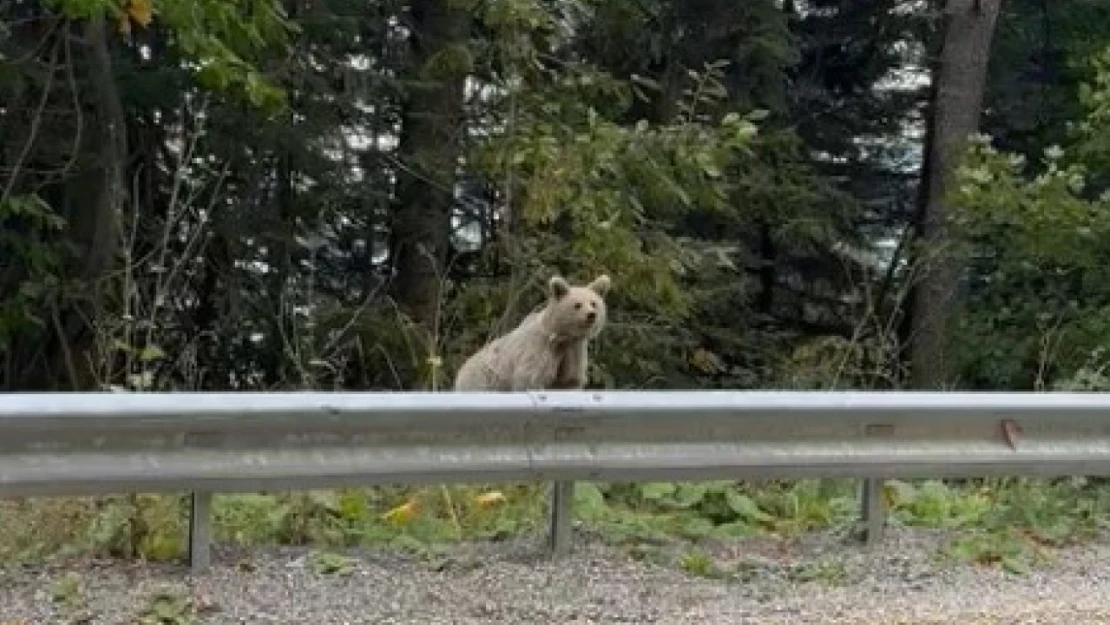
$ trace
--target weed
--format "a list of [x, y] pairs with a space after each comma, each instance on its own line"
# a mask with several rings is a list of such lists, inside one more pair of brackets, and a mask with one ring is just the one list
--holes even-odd
[[52, 600], [57, 604], [69, 610], [75, 610], [81, 607], [84, 603], [84, 590], [81, 577], [77, 574], [73, 572], [68, 572], [53, 583], [51, 591]]
[[344, 555], [332, 552], [315, 552], [312, 557], [312, 562], [313, 568], [317, 574], [347, 576], [355, 571], [356, 563], [354, 559]]
[[1006, 478], [998, 480], [984, 480], [974, 488], [974, 497], [981, 502], [974, 515], [968, 515], [960, 526], [968, 532], [953, 539], [943, 550], [943, 555], [950, 559], [998, 566], [1009, 573], [1020, 574], [1050, 559], [1050, 549], [1075, 544], [1095, 537], [1104, 527], [1107, 517], [1108, 494], [1105, 488], [1091, 486], [1085, 479], [1074, 479], [1047, 481], [1024, 478]]
[[991, 508], [992, 503], [987, 494], [979, 490], [961, 493], [954, 490], [943, 482], [936, 480], [926, 480], [917, 485], [898, 480], [884, 482], [883, 494], [891, 522], [912, 526], [952, 529], [958, 529], [977, 524]]
[[1002, 570], [1014, 574], [1023, 574], [1028, 572], [1034, 564], [1044, 561], [1045, 557], [1043, 550], [1033, 547], [1027, 543], [1019, 532], [1003, 530], [978, 530], [969, 534], [957, 537], [950, 542], [942, 551], [942, 556], [956, 561], [999, 566]]
[[785, 575], [790, 581], [802, 583], [809, 582], [818, 582], [830, 585], [844, 585], [849, 578], [847, 569], [842, 561], [827, 558], [803, 563], [788, 568]]
[[196, 622], [196, 616], [192, 600], [188, 597], [178, 592], [168, 589], [163, 589], [152, 594], [139, 615], [139, 625], [190, 625]]
[[[548, 488], [542, 484], [501, 485], [496, 491], [479, 485], [426, 488], [384, 487], [323, 491], [221, 495], [214, 499], [215, 537], [241, 545], [300, 544], [325, 549], [380, 545], [410, 551], [433, 563], [443, 560], [429, 551], [438, 545], [469, 539], [495, 540], [538, 530], [544, 526]], [[643, 546], [633, 557], [653, 558], [652, 547], [691, 541], [761, 535], [792, 537], [811, 531], [848, 527], [858, 516], [858, 482], [850, 480], [801, 480], [752, 484], [727, 481], [628, 483], [577, 482], [574, 496], [576, 517], [611, 543]], [[1048, 549], [1092, 538], [1106, 526], [1110, 487], [1081, 480], [991, 479], [956, 482], [887, 480], [883, 492], [892, 524], [958, 531], [959, 536], [944, 549], [946, 557], [969, 562], [994, 562], [1016, 572], [1042, 561]], [[0, 526], [11, 528], [0, 540], [0, 561], [10, 565], [56, 555], [135, 555], [152, 561], [180, 558], [186, 508], [183, 496], [150, 496], [91, 499], [29, 499], [16, 504], [0, 504]], [[698, 569], [697, 559], [685, 565]]]
[[698, 549], [692, 549], [681, 557], [679, 564], [682, 570], [689, 574], [700, 577], [713, 578], [721, 576], [721, 571], [712, 557], [703, 551]]

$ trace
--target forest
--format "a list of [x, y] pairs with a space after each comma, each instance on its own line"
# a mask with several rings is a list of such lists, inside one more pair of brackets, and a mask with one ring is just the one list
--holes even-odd
[[[543, 301], [550, 275], [583, 284], [604, 272], [612, 277], [608, 324], [591, 351], [589, 389], [839, 389], [1110, 390], [1110, 229], [1110, 3], [1080, 0], [14, 0], [0, 5], [0, 391], [448, 390], [461, 361]], [[648, 499], [672, 496], [674, 488], [641, 492]]]
[[557, 273], [582, 283], [605, 271], [613, 277], [609, 322], [593, 352], [588, 387], [618, 389], [1104, 389], [1110, 280], [1103, 279], [1110, 93], [1110, 4], [1074, 0], [839, 1], [465, 0], [354, 2], [347, 0], [17, 0], [3, 4], [0, 67], [0, 389], [9, 390], [444, 390], [464, 358], [543, 301], [545, 280]]

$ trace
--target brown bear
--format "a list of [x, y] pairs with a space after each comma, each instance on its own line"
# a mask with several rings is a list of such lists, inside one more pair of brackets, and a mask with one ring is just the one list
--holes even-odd
[[563, 277], [555, 276], [549, 280], [549, 298], [545, 307], [531, 313], [511, 332], [493, 340], [469, 358], [458, 371], [454, 387], [456, 391], [512, 391], [566, 389], [582, 389], [586, 385], [588, 360], [587, 341], [597, 337], [605, 324], [607, 313], [605, 298], [611, 285], [608, 275], [601, 275], [586, 286], [571, 286]]

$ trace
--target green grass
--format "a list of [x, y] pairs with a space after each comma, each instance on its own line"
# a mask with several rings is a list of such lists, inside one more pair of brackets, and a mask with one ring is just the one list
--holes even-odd
[[[286, 493], [217, 495], [214, 504], [216, 538], [249, 547], [270, 544], [311, 545], [322, 552], [315, 563], [321, 571], [340, 575], [347, 569], [342, 556], [328, 555], [343, 547], [386, 546], [425, 552], [459, 540], [494, 539], [544, 531], [548, 487], [543, 484], [414, 488], [391, 487]], [[623, 484], [579, 483], [575, 497], [575, 516], [610, 542], [636, 547], [641, 555], [651, 556], [651, 545], [689, 544], [678, 565], [693, 575], [719, 576], [717, 565], [696, 546], [700, 541], [748, 536], [796, 537], [811, 531], [849, 527], [858, 522], [857, 480], [803, 480], [755, 485], [724, 481]], [[916, 482], [890, 481], [884, 488], [891, 524], [955, 530], [955, 536], [939, 555], [950, 560], [996, 565], [1019, 573], [1039, 564], [1053, 548], [1091, 539], [1103, 530], [1110, 517], [1110, 485], [1079, 480], [967, 480], [954, 485], [934, 480]], [[34, 499], [0, 504], [0, 563], [13, 564], [76, 556], [139, 557], [153, 561], [182, 558], [186, 497], [142, 495], [92, 499]], [[800, 578], [836, 576], [825, 570], [799, 573]], [[493, 491], [500, 494], [484, 501], [480, 495]]]

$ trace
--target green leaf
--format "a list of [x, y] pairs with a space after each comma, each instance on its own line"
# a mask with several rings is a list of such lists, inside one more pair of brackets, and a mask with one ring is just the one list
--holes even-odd
[[901, 480], [887, 480], [882, 484], [884, 501], [889, 508], [895, 508], [912, 503], [916, 497], [916, 491], [913, 485]]
[[680, 483], [674, 495], [674, 503], [681, 508], [687, 508], [692, 507], [700, 503], [704, 498], [708, 492], [708, 486], [703, 483]]
[[148, 362], [165, 358], [166, 356], [165, 352], [158, 346], [154, 344], [149, 344], [140, 351], [139, 359], [144, 362]]
[[599, 488], [594, 484], [590, 482], [576, 482], [575, 484], [573, 500], [576, 511], [587, 516], [591, 515], [595, 516], [605, 511], [607, 507], [604, 496]]
[[327, 575], [336, 575], [345, 576], [351, 574], [355, 569], [355, 564], [354, 560], [344, 555], [330, 552], [319, 552], [314, 555], [312, 562], [314, 569], [318, 574]]
[[677, 489], [674, 483], [668, 482], [651, 482], [640, 485], [640, 490], [641, 496], [646, 499], [652, 501], [657, 501], [675, 493]]
[[1012, 574], [1020, 575], [1024, 575], [1030, 572], [1031, 568], [1023, 558], [1014, 556], [1005, 556], [1001, 558], [1000, 564], [1003, 570]]
[[774, 518], [762, 510], [756, 502], [748, 496], [734, 490], [730, 490], [725, 493], [727, 503], [730, 509], [740, 516], [746, 519], [763, 523], [770, 522]]
[[685, 520], [680, 527], [679, 530], [683, 537], [690, 539], [698, 539], [708, 537], [714, 534], [716, 530], [715, 525], [708, 519], [701, 517], [693, 517]]
[[256, 72], [248, 72], [246, 76], [246, 83], [245, 87], [248, 98], [252, 105], [259, 107], [267, 100], [266, 86], [260, 74]]

